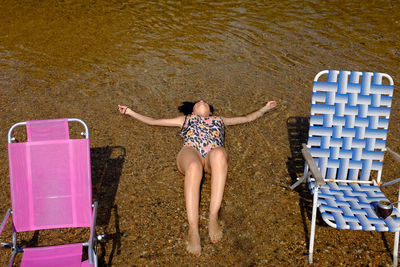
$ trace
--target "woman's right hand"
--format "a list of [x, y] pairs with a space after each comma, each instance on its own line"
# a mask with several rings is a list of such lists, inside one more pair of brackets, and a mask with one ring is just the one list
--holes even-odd
[[277, 105], [276, 101], [270, 101], [264, 106], [268, 109], [266, 110], [269, 110], [277, 106]]
[[118, 109], [121, 114], [126, 114], [128, 107], [126, 106], [118, 105]]

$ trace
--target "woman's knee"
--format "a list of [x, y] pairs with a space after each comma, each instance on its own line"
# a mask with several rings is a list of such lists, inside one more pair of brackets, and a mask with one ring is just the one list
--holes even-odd
[[185, 174], [189, 172], [190, 173], [195, 173], [200, 172], [200, 174], [203, 170], [203, 165], [200, 160], [192, 160], [186, 164], [185, 170]]

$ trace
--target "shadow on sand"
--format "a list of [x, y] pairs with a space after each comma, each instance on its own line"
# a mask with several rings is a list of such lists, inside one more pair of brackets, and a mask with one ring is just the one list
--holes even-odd
[[[120, 254], [121, 244], [121, 238], [122, 234], [119, 227], [119, 223], [120, 217], [118, 213], [118, 205], [114, 204], [115, 198], [118, 188], [126, 153], [125, 148], [120, 146], [105, 146], [107, 147], [91, 148], [92, 181], [93, 185], [93, 199], [99, 203], [98, 209], [97, 220], [96, 224], [101, 231], [106, 234], [104, 239], [99, 244], [100, 248], [99, 253], [99, 266], [111, 266], [115, 253]], [[111, 243], [111, 251], [107, 257], [106, 253], [106, 246]]]
[[[291, 185], [297, 181], [297, 178], [303, 176], [305, 163], [301, 151], [303, 143], [307, 143], [308, 138], [309, 122], [309, 117], [289, 117], [287, 120], [287, 126], [291, 155], [287, 162], [287, 166], [288, 172], [291, 178]], [[295, 189], [299, 194], [299, 199], [300, 213], [302, 217], [305, 238], [308, 248], [309, 244], [309, 234], [310, 236], [309, 227], [307, 224], [307, 218], [309, 222], [311, 222], [312, 200], [312, 196], [309, 191], [306, 183], [303, 183]], [[317, 224], [322, 226], [326, 226], [323, 221], [319, 213], [317, 213]]]

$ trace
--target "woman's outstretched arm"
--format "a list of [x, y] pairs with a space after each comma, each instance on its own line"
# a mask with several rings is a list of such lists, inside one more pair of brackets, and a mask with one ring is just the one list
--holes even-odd
[[167, 119], [156, 119], [146, 116], [140, 114], [134, 111], [128, 107], [126, 106], [118, 105], [119, 112], [130, 116], [149, 125], [158, 126], [171, 126], [180, 127], [183, 125], [185, 117], [184, 116], [180, 116], [175, 118]]
[[253, 121], [257, 119], [263, 115], [264, 113], [273, 108], [277, 105], [275, 101], [269, 101], [265, 106], [258, 110], [254, 112], [244, 116], [231, 118], [222, 117], [223, 120], [225, 125], [234, 125], [246, 123]]

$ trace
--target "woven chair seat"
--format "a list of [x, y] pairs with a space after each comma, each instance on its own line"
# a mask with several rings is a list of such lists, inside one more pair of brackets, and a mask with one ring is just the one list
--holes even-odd
[[[365, 185], [353, 183], [340, 183], [330, 182], [319, 188], [318, 199], [318, 207], [324, 221], [329, 225], [338, 229], [346, 229], [372, 231], [387, 231], [394, 232], [399, 231], [400, 215], [397, 209], [393, 209], [392, 215], [384, 219], [378, 217], [375, 210], [377, 202], [382, 201], [388, 201], [378, 186], [372, 185]], [[314, 193], [315, 181], [309, 181], [309, 187], [312, 193]]]

